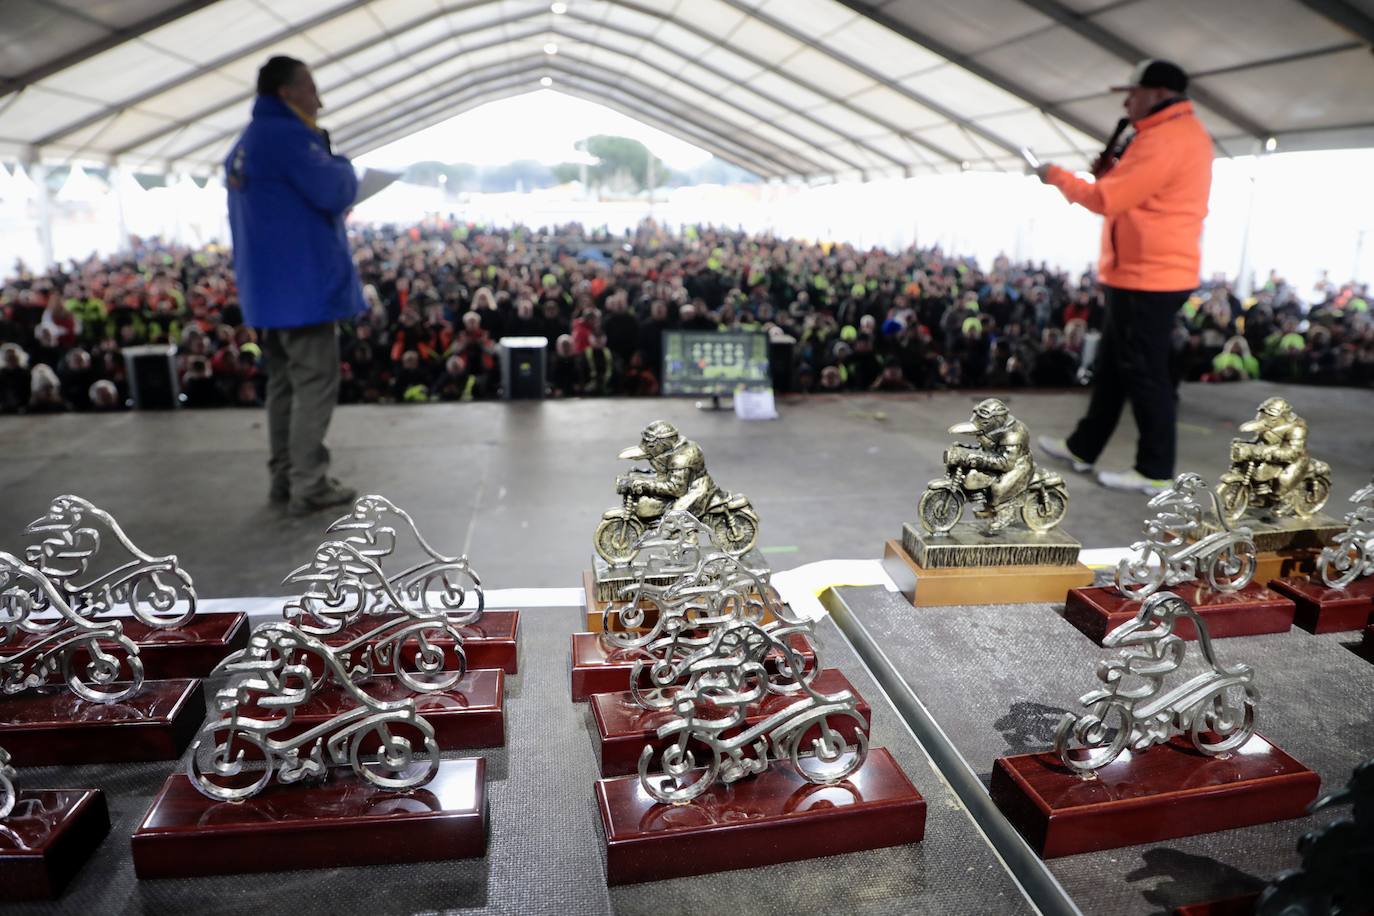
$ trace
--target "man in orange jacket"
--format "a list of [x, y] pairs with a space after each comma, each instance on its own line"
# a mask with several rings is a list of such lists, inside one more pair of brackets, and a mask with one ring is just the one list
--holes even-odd
[[1113, 165], [1111, 150], [1098, 162], [1096, 182], [1088, 182], [1053, 164], [1036, 169], [1041, 180], [1058, 188], [1066, 199], [1104, 216], [1098, 276], [1105, 289], [1106, 321], [1096, 359], [1093, 390], [1087, 413], [1067, 440], [1041, 436], [1038, 444], [1047, 453], [1083, 472], [1089, 471], [1111, 437], [1127, 399], [1131, 404], [1139, 435], [1134, 467], [1125, 471], [1099, 471], [1096, 478], [1104, 486], [1153, 494], [1165, 488], [1174, 474], [1176, 397], [1169, 370], [1171, 339], [1176, 313], [1199, 283], [1201, 231], [1208, 204], [1212, 170], [1212, 141], [1185, 95], [1189, 79], [1181, 68], [1164, 60], [1147, 60], [1136, 66], [1129, 85], [1112, 88], [1127, 91], [1124, 107], [1136, 131]]

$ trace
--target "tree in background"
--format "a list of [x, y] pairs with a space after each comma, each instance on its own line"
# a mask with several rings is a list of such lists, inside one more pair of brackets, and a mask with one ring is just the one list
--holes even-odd
[[[590, 187], [604, 187], [612, 190], [638, 192], [647, 190], [649, 181], [649, 162], [652, 157], [654, 185], [659, 186], [669, 183], [672, 176], [671, 170], [659, 159], [652, 156], [645, 144], [630, 138], [605, 135], [594, 135], [578, 142], [577, 146], [599, 161], [594, 165], [586, 165], [587, 182]], [[561, 181], [580, 180], [582, 166], [576, 163], [563, 163], [553, 167], [553, 174]]]

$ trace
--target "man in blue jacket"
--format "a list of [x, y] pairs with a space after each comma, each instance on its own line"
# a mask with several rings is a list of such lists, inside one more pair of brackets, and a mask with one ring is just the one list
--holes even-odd
[[357, 492], [329, 476], [329, 453], [323, 442], [338, 396], [340, 369], [337, 323], [365, 309], [360, 283], [346, 237], [344, 217], [357, 195], [357, 177], [347, 158], [332, 154], [327, 134], [314, 121], [322, 106], [310, 70], [298, 60], [278, 55], [260, 68], [251, 122], [229, 154], [226, 164], [229, 212], [237, 286], [245, 323], [261, 330], [264, 361], [268, 376], [267, 399], [270, 440], [271, 501], [286, 504], [291, 514], [303, 514], [354, 500]]

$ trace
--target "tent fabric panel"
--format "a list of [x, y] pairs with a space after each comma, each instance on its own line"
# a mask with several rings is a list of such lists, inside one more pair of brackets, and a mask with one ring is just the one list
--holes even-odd
[[[774, 65], [801, 53], [806, 49], [806, 45], [760, 21], [751, 18], [746, 20], [729, 34], [729, 43], [731, 47], [745, 49], [753, 56]], [[695, 9], [689, 5], [689, 9], [695, 15]]]
[[837, 61], [820, 50], [808, 49], [798, 53], [781, 63], [780, 69], [791, 77], [825, 89], [831, 94], [843, 97], [872, 88], [875, 84], [872, 79]]
[[1205, 78], [1202, 83], [1219, 98], [1242, 110], [1263, 112], [1267, 125], [1275, 131], [1297, 131], [1323, 127], [1374, 123], [1374, 58], [1366, 46], [1333, 55], [1295, 60], [1258, 69], [1219, 74]]
[[0, 116], [0, 138], [25, 143], [32, 143], [49, 132], [54, 124], [73, 123], [83, 118], [97, 114], [105, 108], [102, 104], [48, 91], [37, 85], [28, 87], [16, 97], [5, 101], [6, 106]]
[[114, 105], [145, 90], [149, 87], [193, 71], [196, 66], [183, 56], [164, 52], [159, 49], [130, 43], [118, 47], [63, 70], [41, 81], [39, 85], [48, 90], [68, 93], [108, 105]]
[[1132, 65], [1084, 38], [1062, 28], [1042, 32], [1019, 41], [978, 54], [976, 60], [998, 72], [1016, 74], [1017, 81], [1037, 94], [1052, 101], [1077, 98], [1087, 93], [1107, 90], [1109, 86], [1127, 77]]
[[936, 68], [926, 70], [898, 81], [904, 87], [921, 93], [973, 120], [992, 114], [1021, 110], [1030, 107], [1021, 98], [966, 70], [953, 64], [946, 63]]
[[1052, 24], [1051, 20], [1025, 3], [1002, 0], [896, 0], [882, 5], [882, 12], [900, 22], [905, 22], [963, 54], [974, 54], [1040, 30]]
[[875, 86], [869, 90], [849, 97], [847, 103], [906, 129], [929, 126], [948, 121], [945, 116], [886, 86]]
[[748, 81], [748, 88], [779, 99], [795, 108], [811, 110], [827, 104], [825, 97], [798, 84], [792, 79], [769, 72], [760, 72]]
[[171, 6], [176, 2], [150, 2], [146, 0], [132, 0], [128, 3], [109, 0], [85, 5], [87, 14], [108, 27], [71, 14], [59, 7], [28, 0], [5, 0], [3, 7], [5, 41], [0, 42], [0, 77], [15, 77], [38, 68], [108, 36], [113, 29], [129, 25]]
[[983, 161], [985, 157], [1002, 150], [985, 141], [971, 139], [965, 130], [954, 124], [947, 125], [913, 131], [915, 136], [951, 153], [963, 160], [974, 162]]
[[216, 101], [225, 100], [254, 88], [254, 83], [231, 79], [219, 71], [214, 71], [200, 78], [187, 81], [166, 92], [160, 94], [139, 105], [139, 110], [158, 115], [170, 120], [177, 120], [186, 113]]
[[787, 22], [799, 31], [815, 41], [825, 39], [858, 20], [859, 16], [842, 5], [829, 0], [767, 0], [762, 3], [745, 1], [751, 6], [774, 20]]
[[[1203, 71], [1226, 68], [1350, 42], [1352, 36], [1329, 20], [1310, 13], [1295, 0], [1210, 0], [1202, 5], [1193, 0], [1153, 0], [1148, 4], [1129, 4], [1111, 8], [1093, 17], [1093, 21], [1118, 35], [1127, 36], [1148, 53], [1173, 60], [1196, 62], [1195, 69]], [[1158, 23], [1169, 23], [1166, 29], [1158, 29]]]
[[[993, 116], [979, 120], [979, 124], [1002, 135], [1016, 138], [1019, 144], [1033, 148], [1038, 155], [1062, 158], [1069, 156], [1077, 157], [1081, 152], [1073, 147], [1039, 111], [1030, 110]], [[1085, 138], [1084, 149], [1090, 149], [1094, 143], [1091, 139]]]
[[[871, 68], [894, 77], [914, 73], [943, 65], [947, 62], [942, 57], [866, 18], [858, 17], [833, 33], [826, 36], [821, 43], [824, 47], [832, 49], [851, 59], [861, 61]], [[832, 0], [825, 0], [832, 6], [841, 6]]]
[[[136, 42], [128, 43], [105, 53], [115, 55], [140, 52], [136, 44], [146, 44], [163, 51], [190, 59], [219, 57], [258, 42], [266, 37], [286, 30], [290, 26], [271, 13], [266, 6], [247, 0], [219, 0], [219, 1], [147, 33]], [[340, 0], [317, 3], [315, 13], [319, 14], [341, 5]]]

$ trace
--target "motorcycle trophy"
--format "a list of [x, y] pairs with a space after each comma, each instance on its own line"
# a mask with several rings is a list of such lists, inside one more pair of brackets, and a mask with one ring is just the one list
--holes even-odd
[[967, 438], [944, 451], [945, 476], [930, 482], [917, 503], [918, 522], [904, 525], [901, 539], [886, 542], [882, 566], [915, 606], [1052, 602], [1061, 600], [1068, 589], [1092, 583], [1092, 571], [1078, 561], [1080, 543], [1058, 528], [1068, 511], [1068, 494], [1062, 477], [1037, 466], [1030, 451], [1030, 434], [999, 399], [989, 398], [977, 404], [969, 421], [950, 426], [949, 433]]
[[1365, 629], [1365, 643], [1374, 649], [1374, 481], [1357, 490], [1348, 500], [1356, 507], [1345, 515], [1345, 528], [1335, 535], [1317, 557], [1315, 575], [1295, 575], [1274, 580], [1271, 584], [1274, 589], [1292, 598], [1297, 604], [1295, 623], [1313, 633], [1341, 632]]
[[[736, 575], [706, 574], [700, 567], [675, 586], [700, 610], [692, 627], [677, 628], [685, 615], [669, 611], [676, 598], [664, 591], [653, 598], [666, 604], [659, 619], [671, 621], [646, 643], [627, 692], [597, 694], [591, 698], [602, 776], [595, 788], [606, 844], [608, 884], [633, 883], [750, 867], [920, 841], [924, 836], [925, 802], [887, 750], [869, 746], [869, 707], [843, 674], [795, 651], [792, 640], [812, 627], [778, 607], [773, 621], [765, 623], [749, 596], [768, 592], [747, 570]], [[703, 566], [725, 554], [706, 554], [698, 562]]]
[[225, 658], [206, 682], [208, 716], [189, 752], [184, 771], [168, 777], [133, 834], [131, 848], [139, 879], [425, 861], [482, 856], [486, 846], [485, 764], [483, 758], [441, 759], [441, 733], [415, 696], [380, 686], [387, 676], [359, 675], [355, 656], [340, 654], [318, 637], [287, 621], [274, 621], [255, 627], [247, 647]]
[[[1136, 616], [1108, 634], [1102, 646], [1120, 650], [1117, 657], [1101, 661], [1096, 672], [1102, 686], [1080, 697], [1084, 713], [1065, 713], [1058, 726], [1053, 751], [996, 758], [989, 790], [994, 802], [1043, 859], [1146, 843], [1303, 816], [1321, 784], [1318, 775], [1257, 733], [1255, 722], [1259, 696], [1254, 669], [1245, 664], [1225, 665], [1219, 659], [1209, 635], [1207, 621], [1177, 595], [1163, 590], [1144, 600]], [[1203, 672], [1188, 678], [1179, 672], [1197, 670], [1178, 631], [1185, 622], [1194, 629]]]
[[284, 603], [283, 618], [325, 646], [346, 674], [349, 683], [325, 677], [324, 655], [308, 652], [302, 660], [321, 681], [308, 699], [292, 712], [297, 728], [313, 729], [362, 702], [350, 684], [364, 685], [369, 695], [380, 700], [412, 703], [432, 724], [440, 749], [504, 746], [504, 670], [472, 668], [467, 660], [465, 641], [450, 613], [463, 608], [462, 596], [426, 592], [424, 583], [444, 576], [444, 570], [428, 569], [389, 577], [374, 558], [385, 555], [356, 539], [327, 541], [318, 548], [311, 562], [290, 573], [286, 581], [301, 590], [298, 596]]
[[125, 635], [138, 645], [146, 675], [153, 679], [201, 678], [226, 654], [245, 645], [250, 627], [242, 612], [201, 612], [193, 581], [174, 555], [154, 556], [137, 547], [112, 515], [77, 495], [63, 495], [53, 499], [46, 515], [29, 524], [23, 533], [29, 540], [23, 556], [56, 586], [75, 613], [90, 620], [118, 617]]
[[[1250, 528], [1232, 526], [1221, 509], [1219, 497], [1201, 476], [1185, 471], [1167, 489], [1151, 498], [1146, 505], [1156, 513], [1144, 522], [1144, 538], [1131, 545], [1133, 555], [1118, 562], [1114, 585], [1071, 589], [1065, 601], [1064, 618], [1100, 645], [1107, 634], [1136, 616], [1144, 599], [1165, 588], [1184, 598], [1207, 622], [1212, 638], [1286, 632], [1293, 622], [1294, 604], [1290, 599], [1253, 580], [1257, 553]], [[1175, 634], [1184, 639], [1196, 639], [1196, 633], [1187, 620], [1180, 621]]]
[[[325, 543], [351, 544], [368, 563], [352, 563], [349, 571], [365, 583], [361, 599], [334, 606], [314, 595], [318, 588], [332, 589], [334, 574], [326, 560], [320, 569], [322, 547], [312, 561], [288, 574], [287, 582], [304, 586], [304, 606], [286, 610], [307, 631], [320, 636], [334, 648], [357, 641], [382, 623], [406, 617], [442, 617], [462, 639], [456, 643], [435, 634], [437, 650], [464, 655], [469, 669], [500, 669], [510, 676], [518, 672], [517, 650], [519, 614], [518, 610], [486, 610], [482, 584], [467, 557], [443, 555], [431, 546], [409, 514], [381, 495], [365, 495], [356, 500], [351, 511], [328, 526]], [[384, 571], [379, 578], [372, 566]]]
[[110, 823], [107, 802], [100, 789], [23, 789], [10, 755], [0, 746], [0, 883], [6, 902], [53, 899], [57, 897], [95, 851], [109, 831]]
[[[771, 583], [771, 571], [748, 567], [741, 558], [721, 551], [713, 542], [711, 530], [687, 511], [674, 509], [666, 513], [639, 537], [631, 565], [637, 576], [602, 610], [600, 625], [593, 631], [572, 634], [571, 692], [574, 702], [583, 702], [595, 694], [630, 691], [636, 663], [655, 658], [649, 653], [668, 651], [680, 641], [702, 638], [707, 630], [725, 618], [719, 607], [711, 606], [723, 600], [718, 596], [728, 591], [731, 613], [737, 605], [766, 624], [790, 614]], [[806, 659], [814, 659], [814, 651], [806, 635], [798, 632], [791, 637], [792, 648]]]
[[604, 512], [593, 536], [595, 551], [590, 569], [584, 573], [583, 584], [587, 594], [588, 629], [597, 631], [604, 606], [620, 597], [626, 587], [641, 580], [651, 585], [668, 585], [675, 576], [670, 563], [659, 551], [644, 551], [641, 539], [672, 510], [686, 511], [710, 531], [710, 539], [718, 549], [738, 557], [751, 568], [766, 569], [767, 565], [755, 548], [760, 521], [747, 496], [721, 491], [708, 472], [701, 446], [681, 435], [672, 424], [656, 420], [642, 431], [639, 445], [621, 451], [619, 459], [647, 462], [647, 466], [617, 477], [616, 488], [622, 503]]
[[1230, 468], [1220, 478], [1216, 489], [1226, 522], [1250, 528], [1258, 551], [1255, 579], [1264, 584], [1281, 577], [1313, 574], [1319, 553], [1343, 528], [1340, 522], [1323, 512], [1332, 488], [1329, 464], [1309, 456], [1307, 424], [1283, 398], [1269, 398], [1260, 405], [1254, 418], [1240, 425], [1241, 436], [1230, 441]]
[[177, 758], [191, 738], [201, 716], [200, 682], [190, 679], [146, 680], [139, 647], [124, 633], [121, 620], [109, 617], [96, 619], [76, 613], [61, 589], [37, 568], [8, 553], [0, 552], [0, 742], [28, 766], [168, 760]]

